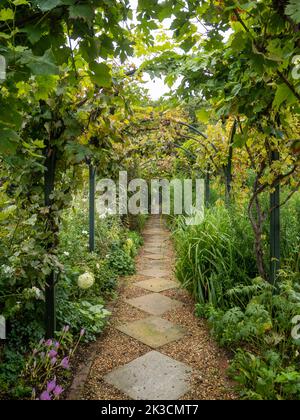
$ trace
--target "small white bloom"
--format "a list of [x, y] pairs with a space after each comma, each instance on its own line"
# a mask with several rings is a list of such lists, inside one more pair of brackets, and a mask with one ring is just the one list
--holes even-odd
[[93, 286], [95, 279], [94, 275], [92, 273], [86, 272], [78, 277], [78, 286], [82, 289], [87, 289]]
[[63, 253], [65, 256], [69, 256], [71, 254], [69, 252], [65, 251]]
[[40, 289], [36, 287], [32, 287], [32, 291], [33, 291], [35, 296], [37, 300], [43, 300], [44, 298], [43, 293]]
[[88, 231], [84, 230], [82, 232], [83, 235], [88, 235]]
[[7, 265], [2, 265], [2, 267], [1, 267], [4, 274], [7, 275], [12, 275], [14, 273], [14, 269], [11, 267]]

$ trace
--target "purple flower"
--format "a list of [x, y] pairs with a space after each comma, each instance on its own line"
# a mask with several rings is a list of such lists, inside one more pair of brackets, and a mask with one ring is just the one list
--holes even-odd
[[57, 340], [54, 344], [54, 346], [57, 350], [60, 346], [60, 344]]
[[85, 328], [81, 329], [80, 333], [80, 337], [83, 337], [85, 333], [85, 329], [83, 329]]
[[69, 361], [69, 357], [66, 357], [62, 359], [60, 366], [64, 368], [64, 369], [68, 369], [70, 368]]
[[69, 325], [65, 325], [67, 326], [64, 326], [62, 331], [65, 333], [69, 331], [70, 328]]
[[55, 389], [56, 385], [56, 379], [55, 377], [52, 381], [48, 382], [47, 387], [47, 393], [50, 393]]
[[50, 350], [48, 354], [48, 355], [51, 359], [57, 356], [57, 351], [53, 350]]
[[49, 347], [52, 345], [53, 341], [50, 339], [48, 339], [45, 343], [46, 346]]
[[49, 400], [47, 401], [51, 400], [51, 397], [47, 391], [44, 391], [40, 396], [40, 400]]
[[53, 357], [50, 362], [53, 367], [55, 365], [57, 361], [57, 358], [55, 357]]
[[57, 385], [53, 391], [53, 394], [56, 396], [58, 396], [62, 394], [64, 390], [60, 385]]

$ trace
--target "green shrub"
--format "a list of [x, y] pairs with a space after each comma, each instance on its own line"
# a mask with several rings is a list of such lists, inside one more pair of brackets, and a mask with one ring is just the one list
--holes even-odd
[[63, 300], [58, 302], [57, 314], [59, 325], [69, 325], [72, 332], [78, 332], [83, 328], [85, 331], [84, 341], [91, 341], [95, 340], [98, 334], [101, 333], [110, 314], [104, 307], [102, 299], [94, 299], [93, 302], [82, 300], [71, 302]]
[[281, 354], [272, 351], [268, 351], [262, 356], [258, 356], [246, 351], [239, 349], [236, 354], [229, 370], [229, 374], [234, 380], [240, 384], [240, 388], [241, 394], [244, 399], [259, 400], [300, 400], [300, 376], [299, 367], [292, 364], [286, 367], [284, 366]]

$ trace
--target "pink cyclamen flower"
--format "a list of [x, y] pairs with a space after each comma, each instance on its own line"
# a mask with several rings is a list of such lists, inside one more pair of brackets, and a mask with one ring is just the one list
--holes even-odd
[[56, 385], [56, 379], [55, 377], [52, 381], [48, 382], [47, 387], [47, 392], [50, 393], [55, 389]]
[[38, 399], [43, 400], [49, 400], [47, 401], [51, 400], [51, 398], [50, 394], [46, 391], [44, 391], [40, 396], [40, 398]]
[[68, 369], [70, 368], [69, 361], [69, 357], [66, 357], [62, 359], [60, 366], [64, 368], [64, 369]]
[[80, 337], [82, 337], [85, 333], [85, 329], [83, 329], [85, 328], [81, 329], [80, 333]]
[[53, 391], [53, 393], [56, 397], [62, 394], [64, 390], [60, 385], [57, 385]]
[[57, 356], [57, 351], [53, 350], [50, 350], [48, 354], [48, 355], [51, 359]]

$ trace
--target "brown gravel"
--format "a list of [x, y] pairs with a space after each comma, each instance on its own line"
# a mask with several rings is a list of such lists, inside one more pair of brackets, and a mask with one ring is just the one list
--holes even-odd
[[[122, 279], [119, 286], [119, 296], [113, 307], [110, 324], [94, 346], [94, 360], [91, 364], [90, 371], [80, 398], [87, 400], [125, 400], [129, 397], [103, 381], [103, 376], [110, 371], [131, 361], [145, 354], [153, 349], [113, 328], [123, 323], [148, 317], [150, 315], [135, 308], [124, 301], [127, 299], [141, 296], [152, 293], [135, 286], [135, 282], [149, 278], [138, 274], [139, 270], [156, 266], [170, 271], [169, 278], [174, 280], [173, 270], [174, 266], [174, 254], [171, 241], [166, 239], [168, 234], [166, 230], [158, 238], [161, 254], [164, 259], [162, 264], [150, 259], [152, 254], [148, 251], [155, 243], [155, 236], [151, 233], [151, 229], [157, 229], [151, 220], [146, 227], [145, 244], [136, 260], [137, 266], [137, 274], [133, 276]], [[191, 380], [191, 390], [181, 399], [188, 400], [225, 400], [238, 399], [233, 389], [233, 385], [226, 376], [226, 369], [228, 365], [228, 356], [225, 351], [219, 348], [211, 337], [205, 321], [197, 318], [194, 314], [194, 302], [186, 291], [179, 288], [165, 291], [160, 293], [171, 298], [181, 301], [184, 305], [163, 315], [163, 318], [180, 325], [185, 326], [188, 330], [187, 336], [182, 340], [165, 345], [157, 350], [192, 367], [194, 371]]]

